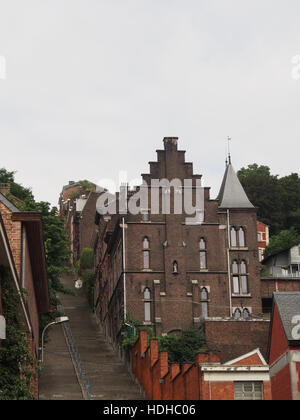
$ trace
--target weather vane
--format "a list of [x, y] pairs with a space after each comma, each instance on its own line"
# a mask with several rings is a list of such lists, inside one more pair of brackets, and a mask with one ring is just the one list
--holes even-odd
[[228, 155], [228, 161], [230, 165], [231, 163], [231, 158], [230, 149], [230, 145], [231, 137], [228, 136], [227, 139]]

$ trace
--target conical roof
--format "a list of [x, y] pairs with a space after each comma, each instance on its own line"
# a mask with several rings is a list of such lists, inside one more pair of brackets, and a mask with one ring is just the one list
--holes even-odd
[[253, 204], [249, 200], [235, 172], [231, 163], [229, 163], [226, 168], [223, 180], [219, 194], [217, 198], [219, 201], [219, 207], [228, 209], [233, 208], [254, 208]]

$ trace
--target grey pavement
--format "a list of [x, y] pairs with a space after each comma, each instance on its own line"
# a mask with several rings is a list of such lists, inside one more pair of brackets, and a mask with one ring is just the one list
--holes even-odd
[[[84, 290], [76, 291], [76, 296], [60, 294], [60, 298], [65, 314], [70, 320], [65, 327], [71, 332], [73, 348], [67, 338], [66, 332], [62, 325], [57, 325], [50, 327], [49, 340], [45, 347], [44, 354], [44, 367], [40, 376], [39, 389], [40, 399], [65, 400], [80, 400], [84, 399], [101, 400], [139, 400], [144, 399], [139, 387], [133, 380], [124, 364], [106, 340], [97, 323], [94, 315], [88, 305]], [[63, 285], [75, 291], [74, 285], [75, 279], [71, 276], [63, 278]], [[75, 346], [75, 358], [72, 350]], [[87, 383], [89, 387], [87, 392]]]

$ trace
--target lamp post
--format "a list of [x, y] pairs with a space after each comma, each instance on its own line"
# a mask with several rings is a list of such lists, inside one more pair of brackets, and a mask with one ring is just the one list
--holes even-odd
[[69, 319], [67, 316], [64, 316], [56, 318], [54, 321], [53, 321], [44, 327], [42, 334], [41, 343], [41, 349], [40, 347], [41, 353], [41, 359], [38, 361], [41, 363], [43, 363], [44, 353], [44, 336], [45, 332], [48, 328], [49, 327], [53, 325], [58, 324], [69, 321]]

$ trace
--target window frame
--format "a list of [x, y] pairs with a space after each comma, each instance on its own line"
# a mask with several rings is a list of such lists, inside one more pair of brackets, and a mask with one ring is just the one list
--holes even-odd
[[200, 266], [200, 271], [203, 270], [207, 270], [207, 242], [205, 238], [203, 237], [202, 236], [198, 242], [199, 250], [199, 254], [200, 262], [199, 260]]
[[[148, 237], [146, 235], [143, 239], [142, 244], [142, 266], [144, 270], [149, 270], [151, 265], [150, 264], [150, 241]], [[147, 262], [147, 263], [144, 262], [148, 261]], [[148, 246], [145, 246], [146, 245]]]
[[[234, 400], [264, 400], [264, 385], [263, 381], [234, 381]], [[250, 385], [251, 383], [251, 391], [246, 391], [245, 387]], [[261, 388], [258, 390], [254, 389], [258, 384]], [[236, 388], [241, 387], [241, 390]]]
[[[145, 287], [143, 293], [144, 311], [144, 322], [151, 322], [152, 314], [151, 307], [152, 299], [151, 290], [149, 287]], [[148, 293], [147, 295], [145, 294]]]
[[[200, 298], [201, 312], [201, 316], [204, 320], [205, 319], [209, 317], [209, 294], [208, 290], [204, 285], [200, 290]], [[205, 296], [203, 296], [203, 291], [205, 291]], [[206, 315], [203, 313], [206, 312]], [[205, 307], [205, 311], [204, 309]]]
[[248, 265], [246, 261], [244, 260], [239, 261], [235, 259], [236, 260], [233, 260], [231, 265], [232, 275], [232, 294], [235, 295], [241, 296], [245, 296], [249, 294], [249, 285], [248, 276], [249, 278], [248, 269]]

